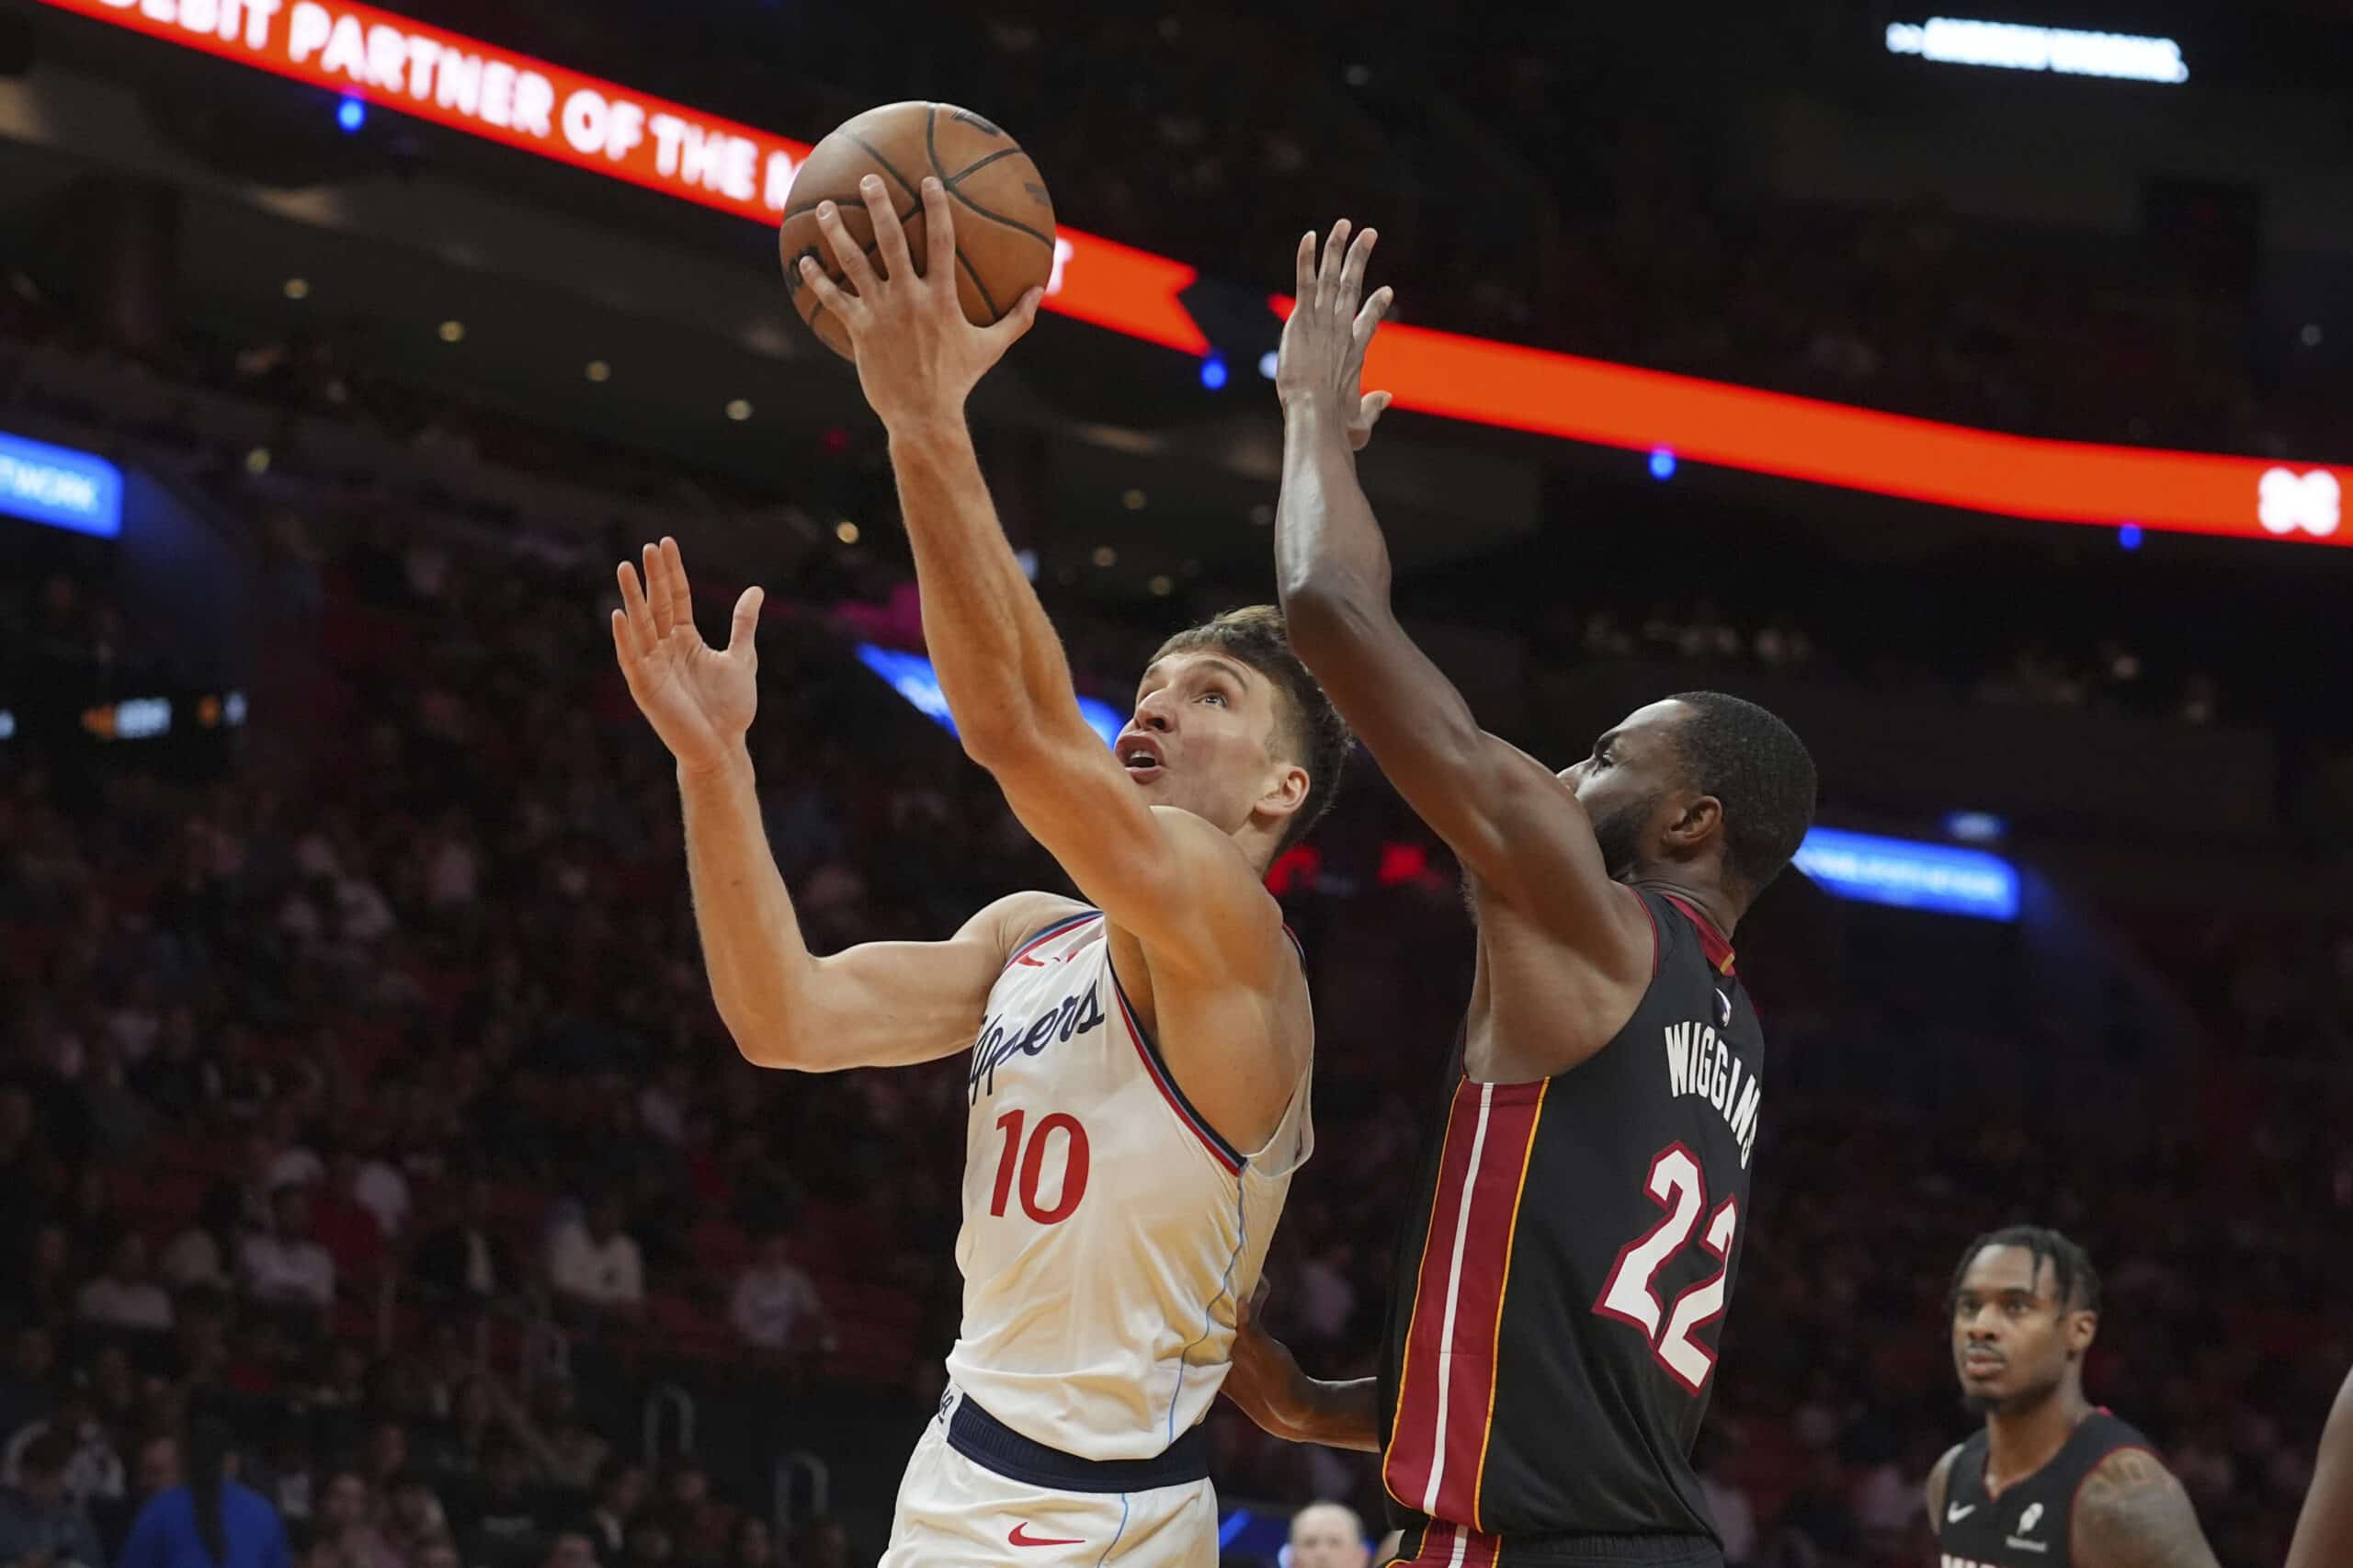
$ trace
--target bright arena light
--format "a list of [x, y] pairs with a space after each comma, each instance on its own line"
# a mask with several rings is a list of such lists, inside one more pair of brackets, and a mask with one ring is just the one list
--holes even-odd
[[1924, 24], [1892, 23], [1885, 31], [1889, 53], [1918, 56], [1933, 62], [2065, 74], [2172, 85], [2187, 83], [2189, 74], [2179, 45], [2170, 39], [1934, 17]]

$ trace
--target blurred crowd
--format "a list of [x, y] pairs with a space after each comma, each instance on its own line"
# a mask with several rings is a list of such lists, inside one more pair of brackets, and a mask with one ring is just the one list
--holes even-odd
[[[962, 1075], [957, 1064], [812, 1078], [745, 1066], [712, 1016], [691, 931], [670, 769], [608, 667], [606, 561], [529, 558], [363, 504], [272, 530], [296, 585], [270, 612], [270, 694], [238, 768], [210, 779], [167, 781], [113, 756], [18, 750], [0, 794], [0, 967], [7, 997], [0, 1116], [0, 1297], [10, 1360], [0, 1392], [0, 1566], [113, 1568], [135, 1510], [173, 1482], [192, 1412], [227, 1422], [308, 1568], [752, 1568], [858, 1560], [841, 1517], [777, 1530], [769, 1451], [850, 1461], [821, 1413], [684, 1452], [644, 1425], [647, 1392], [675, 1383], [707, 1408], [790, 1396], [806, 1412], [878, 1405], [919, 1423], [954, 1324]], [[1738, 1562], [1820, 1565], [1911, 1562], [1926, 1466], [1961, 1432], [1940, 1330], [1943, 1280], [1968, 1234], [2025, 1213], [2078, 1231], [2110, 1274], [2112, 1301], [2091, 1387], [2167, 1446], [2231, 1565], [2276, 1561], [2345, 1333], [2327, 1307], [2353, 1290], [2338, 1243], [2353, 1218], [2353, 1159], [2329, 1135], [2353, 1110], [2341, 1063], [2284, 1078], [2225, 1048], [2189, 1063], [2152, 1062], [2130, 1036], [2072, 1033], [2026, 1003], [2014, 954], [1950, 947], [1946, 990], [1893, 965], [1828, 981], [1757, 971], [1781, 1065], [1757, 1185], [1761, 1226], [1728, 1332], [1707, 1467]], [[1310, 950], [1319, 1013], [1319, 1157], [1299, 1183], [1273, 1258], [1276, 1324], [1322, 1372], [1367, 1368], [1426, 1078], [1453, 1025], [1465, 981], [1460, 909], [1447, 861], [1380, 787], [1364, 783], [1279, 884]], [[835, 608], [784, 601], [763, 631], [763, 709], [755, 739], [770, 838], [813, 946], [939, 935], [1002, 890], [1062, 883], [953, 744], [853, 661]], [[1219, 1483], [1234, 1498], [1379, 1500], [1367, 1464], [1272, 1443], [1224, 1409], [1214, 1418]], [[2340, 933], [2335, 981], [2303, 989], [2248, 978], [2220, 999], [2214, 1038], [2311, 1028], [2353, 1001], [2353, 947]], [[1950, 942], [1931, 922], [1886, 939]]]

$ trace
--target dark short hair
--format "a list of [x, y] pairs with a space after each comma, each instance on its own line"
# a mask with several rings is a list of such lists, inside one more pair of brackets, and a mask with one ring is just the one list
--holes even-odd
[[1149, 663], [1180, 653], [1217, 653], [1232, 658], [1265, 676], [1279, 693], [1278, 731], [1290, 759], [1306, 768], [1310, 781], [1307, 794], [1275, 848], [1278, 857], [1303, 838], [1332, 807], [1353, 741], [1348, 726], [1289, 642], [1284, 616], [1275, 606], [1256, 605], [1231, 610], [1167, 638]]
[[1817, 771], [1810, 753], [1789, 725], [1759, 705], [1722, 693], [1694, 690], [1671, 699], [1692, 710], [1675, 735], [1690, 786], [1717, 799], [1722, 807], [1726, 875], [1739, 892], [1751, 899], [1768, 886], [1800, 848], [1816, 810]]
[[2019, 1223], [1983, 1233], [1971, 1242], [1957, 1263], [1948, 1294], [1948, 1307], [1956, 1301], [1963, 1279], [1971, 1265], [1984, 1249], [2014, 1247], [2029, 1251], [2032, 1259], [2030, 1279], [2039, 1285], [2045, 1260], [2051, 1264], [2059, 1310], [2099, 1312], [2101, 1304], [2101, 1280], [2084, 1248], [2056, 1229]]

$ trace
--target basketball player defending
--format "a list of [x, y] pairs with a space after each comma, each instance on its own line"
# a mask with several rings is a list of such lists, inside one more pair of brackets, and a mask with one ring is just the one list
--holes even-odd
[[1295, 646], [1402, 792], [1466, 867], [1477, 925], [1475, 984], [1401, 1245], [1381, 1377], [1339, 1385], [1305, 1380], [1282, 1346], [1253, 1333], [1238, 1349], [1229, 1392], [1267, 1430], [1303, 1440], [1378, 1450], [1407, 1562], [1482, 1567], [1497, 1560], [1716, 1565], [1722, 1551], [1690, 1459], [1745, 1235], [1750, 1164], [1759, 1122], [1764, 1041], [1728, 940], [1740, 916], [1799, 847], [1814, 805], [1815, 768], [1794, 733], [1761, 708], [1719, 694], [1691, 693], [1641, 709], [1598, 739], [1590, 756], [1559, 775], [1479, 726], [1460, 694], [1401, 629], [1390, 607], [1390, 561], [1350, 452], [1387, 400], [1359, 393], [1361, 362], [1390, 292], [1357, 306], [1371, 232], [1349, 247], [1345, 222], [1322, 250], [1306, 235], [1277, 373], [1287, 430], [1277, 542], [1279, 581]]
[[948, 1397], [916, 1448], [900, 1490], [886, 1568], [1141, 1564], [1214, 1568], [1219, 1532], [1201, 1421], [1225, 1374], [1238, 1302], [1257, 1278], [1292, 1173], [1310, 1153], [1311, 1008], [1301, 960], [1262, 882], [1265, 869], [1324, 809], [1349, 744], [1343, 726], [1287, 646], [1273, 609], [1242, 610], [1172, 638], [1146, 671], [1116, 754], [1083, 721], [1061, 646], [1000, 529], [963, 422], [966, 394], [1032, 318], [1035, 295], [994, 329], [970, 327], [956, 305], [952, 221], [937, 180], [925, 182], [930, 280], [914, 275], [902, 229], [878, 185], [867, 196], [877, 223], [880, 277], [827, 206], [821, 222], [857, 295], [812, 282], [849, 329], [866, 395], [885, 422], [918, 570], [926, 635], [964, 746], [1091, 903], [1026, 892], [990, 904], [946, 943], [873, 943], [820, 959], [807, 952], [763, 835], [745, 734], [753, 715], [757, 589], [743, 596], [724, 653], [699, 642], [675, 544], [647, 549], [645, 594], [625, 563], [613, 634], [633, 695], [677, 758], [699, 926], [721, 1012], [745, 1055], [758, 1063], [814, 1071], [920, 1062], [972, 1049], [963, 1222], [956, 1249], [965, 1290]]
[[2306, 1502], [2289, 1554], [2286, 1568], [2325, 1568], [2353, 1562], [2353, 1374], [2347, 1374], [2324, 1431]]
[[1926, 1498], [1944, 1568], [2216, 1568], [2186, 1491], [2136, 1430], [2086, 1399], [2082, 1364], [2097, 1333], [2100, 1307], [2099, 1277], [2080, 1247], [2055, 1230], [2018, 1225], [1976, 1238], [1962, 1255], [1950, 1291], [1952, 1351], [1966, 1409], [1985, 1418], [1983, 1429], [1944, 1455], [1929, 1475]]

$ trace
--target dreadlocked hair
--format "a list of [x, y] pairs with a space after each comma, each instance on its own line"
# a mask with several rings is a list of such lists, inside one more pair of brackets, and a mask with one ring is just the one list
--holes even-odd
[[2063, 1233], [2049, 1227], [2018, 1224], [1985, 1233], [1969, 1244], [1955, 1268], [1948, 1293], [1948, 1308], [1957, 1300], [1962, 1281], [1972, 1263], [1987, 1248], [2014, 1247], [2027, 1250], [2033, 1259], [2031, 1279], [2039, 1285], [2046, 1260], [2052, 1267], [2058, 1308], [2063, 1312], [2099, 1312], [2101, 1305], [2101, 1283], [2098, 1272], [2083, 1248]]

